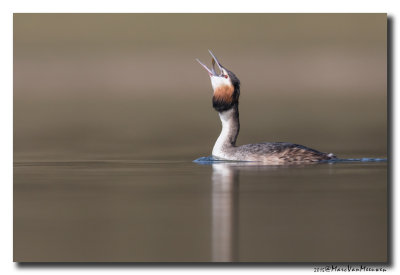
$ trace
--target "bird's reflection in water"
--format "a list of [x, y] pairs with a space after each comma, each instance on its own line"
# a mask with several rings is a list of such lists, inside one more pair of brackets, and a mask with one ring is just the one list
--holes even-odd
[[221, 162], [212, 164], [212, 261], [217, 262], [232, 262], [239, 261], [239, 193], [239, 175], [240, 171], [251, 171], [255, 173], [268, 170], [279, 171], [280, 169], [283, 174], [288, 172], [283, 168], [292, 167], [310, 167], [310, 164], [304, 165], [287, 165], [273, 166], [265, 165], [255, 162], [243, 162], [239, 163], [235, 162]]
[[212, 260], [215, 262], [226, 262], [237, 261], [238, 228], [239, 190], [239, 170], [227, 163], [212, 164]]

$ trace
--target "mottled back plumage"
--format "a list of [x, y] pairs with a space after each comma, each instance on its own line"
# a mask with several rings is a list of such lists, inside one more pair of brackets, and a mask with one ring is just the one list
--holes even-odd
[[254, 157], [256, 161], [256, 159], [260, 159], [265, 162], [272, 161], [280, 163], [310, 162], [316, 162], [324, 160], [328, 160], [336, 158], [333, 154], [329, 154], [323, 153], [313, 149], [301, 145], [289, 143], [281, 142], [275, 142], [273, 143], [267, 143], [249, 144], [237, 147], [236, 153], [241, 160], [245, 155], [247, 159]]

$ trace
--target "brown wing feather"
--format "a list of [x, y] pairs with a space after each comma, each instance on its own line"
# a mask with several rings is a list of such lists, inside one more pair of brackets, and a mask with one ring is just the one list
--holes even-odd
[[240, 146], [239, 149], [243, 154], [249, 154], [261, 156], [267, 160], [272, 159], [279, 160], [279, 162], [316, 162], [324, 160], [328, 160], [336, 158], [333, 154], [329, 154], [318, 151], [301, 145], [281, 142], [274, 143], [267, 143], [251, 144]]

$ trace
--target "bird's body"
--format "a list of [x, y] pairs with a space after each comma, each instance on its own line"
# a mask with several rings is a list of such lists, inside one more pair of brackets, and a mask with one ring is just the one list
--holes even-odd
[[[240, 81], [233, 73], [222, 66], [217, 60], [214, 55], [210, 52], [213, 57], [212, 61], [213, 65], [211, 70], [199, 61], [199, 62], [209, 73], [214, 92], [213, 99], [213, 106], [215, 110], [219, 112], [220, 119], [222, 123], [222, 131], [215, 144], [212, 151], [213, 158], [235, 161], [254, 161], [274, 165], [296, 163], [303, 163], [318, 162], [337, 158], [332, 154], [324, 153], [301, 145], [283, 142], [249, 144], [240, 146], [236, 146], [236, 141], [240, 130], [239, 111]], [[218, 76], [215, 70], [214, 65], [217, 64], [221, 72]]]
[[318, 151], [301, 145], [284, 142], [269, 142], [253, 144], [248, 144], [240, 146], [236, 146], [236, 141], [240, 128], [238, 108], [232, 108], [229, 110], [218, 113], [222, 123], [222, 131], [213, 148], [212, 155], [216, 158], [237, 161], [257, 161], [270, 164], [284, 164], [300, 162], [315, 162], [334, 158], [335, 155], [323, 153]]

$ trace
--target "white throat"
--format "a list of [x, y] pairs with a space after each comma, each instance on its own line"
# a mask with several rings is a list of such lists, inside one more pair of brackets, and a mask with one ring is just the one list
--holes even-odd
[[212, 87], [214, 91], [218, 89], [220, 87], [226, 86], [230, 86], [232, 85], [229, 79], [223, 78], [225, 77], [215, 76], [211, 76], [211, 81]]

